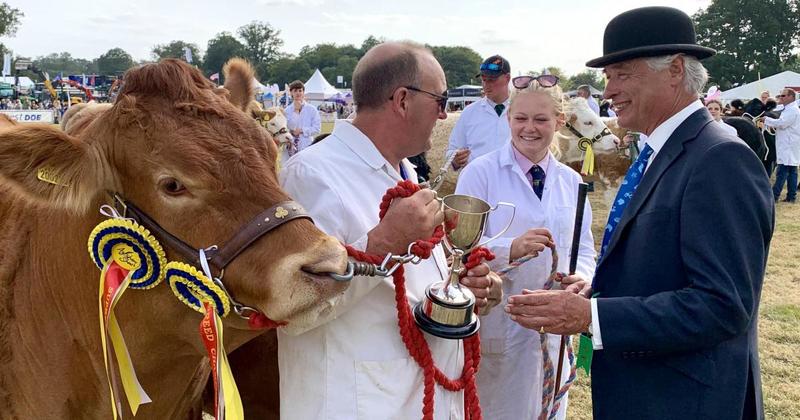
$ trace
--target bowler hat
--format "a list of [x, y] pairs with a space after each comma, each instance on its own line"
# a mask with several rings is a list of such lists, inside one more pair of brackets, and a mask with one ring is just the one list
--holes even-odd
[[604, 67], [611, 64], [637, 58], [683, 53], [701, 59], [707, 58], [717, 53], [713, 49], [701, 46], [696, 43], [696, 35], [693, 23], [690, 17], [680, 10], [668, 7], [644, 7], [631, 10], [618, 15], [609, 22], [605, 30], [603, 42], [603, 56], [586, 62], [586, 66], [596, 68]]

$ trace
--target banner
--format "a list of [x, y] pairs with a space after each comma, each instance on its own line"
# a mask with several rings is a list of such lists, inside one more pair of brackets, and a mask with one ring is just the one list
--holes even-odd
[[0, 112], [8, 116], [15, 121], [22, 123], [54, 123], [54, 110], [0, 110]]
[[4, 56], [4, 61], [3, 65], [2, 76], [6, 76], [11, 75], [11, 67], [12, 57], [11, 53], [6, 53]]

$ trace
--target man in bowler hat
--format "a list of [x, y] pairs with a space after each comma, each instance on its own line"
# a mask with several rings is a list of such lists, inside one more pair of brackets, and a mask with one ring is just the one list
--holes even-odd
[[608, 80], [604, 96], [614, 102], [620, 125], [649, 136], [638, 159], [629, 169], [611, 210], [592, 287], [573, 284], [563, 291], [527, 291], [509, 298], [506, 309], [514, 320], [527, 327], [557, 334], [590, 334], [594, 357], [591, 366], [594, 419], [764, 419], [757, 342], [757, 315], [768, 250], [774, 224], [774, 204], [766, 171], [754, 153], [740, 140], [720, 129], [698, 99], [707, 80], [707, 72], [699, 61], [716, 53], [697, 44], [693, 25], [686, 13], [667, 7], [649, 7], [630, 10], [612, 19], [604, 33], [604, 55], [588, 62], [587, 67], [603, 68]]

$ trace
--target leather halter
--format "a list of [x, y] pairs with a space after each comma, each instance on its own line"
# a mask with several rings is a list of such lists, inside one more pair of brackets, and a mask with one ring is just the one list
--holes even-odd
[[[206, 255], [209, 265], [223, 273], [226, 266], [259, 238], [285, 223], [297, 219], [304, 218], [313, 221], [310, 216], [301, 205], [294, 201], [285, 201], [278, 203], [263, 211], [245, 225], [230, 239], [221, 247], [214, 246], [207, 250]], [[112, 197], [113, 207], [124, 217], [131, 218], [146, 228], [161, 241], [185, 258], [187, 262], [200, 265], [199, 250], [193, 247], [163, 228], [143, 211], [116, 193], [109, 193]]]
[[580, 139], [586, 138], [590, 140], [592, 144], [599, 141], [602, 138], [613, 134], [608, 127], [604, 127], [599, 134], [595, 135], [596, 136], [590, 138], [585, 136], [579, 131], [570, 123], [566, 121], [566, 127], [575, 135]]

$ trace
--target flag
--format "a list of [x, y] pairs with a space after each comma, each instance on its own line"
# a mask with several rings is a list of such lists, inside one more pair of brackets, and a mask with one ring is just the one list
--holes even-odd
[[209, 76], [210, 80], [215, 81], [215, 80], [218, 81], [219, 79], [219, 74], [218, 72], [211, 75]]
[[189, 47], [185, 47], [183, 48], [184, 50], [185, 58], [187, 63], [192, 63], [192, 53], [190, 48]]
[[6, 76], [11, 74], [11, 65], [12, 57], [11, 53], [6, 53], [4, 56], [4, 61], [3, 65], [2, 76]]

